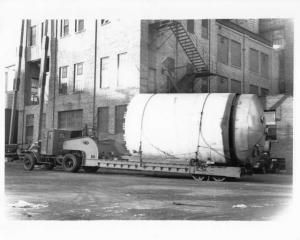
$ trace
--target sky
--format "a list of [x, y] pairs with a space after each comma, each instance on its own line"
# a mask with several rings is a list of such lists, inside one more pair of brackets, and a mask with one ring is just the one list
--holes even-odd
[[[6, 56], [0, 58], [0, 62], [1, 66], [3, 67], [16, 63], [16, 50], [20, 40], [21, 24], [21, 19], [10, 19], [10, 24], [6, 24], [5, 21], [0, 21], [0, 33], [2, 46], [6, 46], [2, 48], [1, 49], [1, 56]], [[3, 70], [2, 68], [0, 69]]]

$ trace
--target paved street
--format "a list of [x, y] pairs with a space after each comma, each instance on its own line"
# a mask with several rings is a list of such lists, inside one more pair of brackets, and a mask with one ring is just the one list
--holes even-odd
[[287, 207], [292, 196], [292, 176], [271, 174], [247, 176], [239, 181], [223, 182], [197, 182], [189, 178], [159, 176], [110, 172], [86, 173], [66, 173], [59, 169], [48, 171], [41, 169], [36, 169], [31, 172], [25, 172], [20, 162], [7, 162], [5, 168], [5, 188], [7, 200], [7, 219], [41, 220], [70, 220], [125, 219], [136, 220], [148, 219], [209, 220], [270, 220], [279, 215]]

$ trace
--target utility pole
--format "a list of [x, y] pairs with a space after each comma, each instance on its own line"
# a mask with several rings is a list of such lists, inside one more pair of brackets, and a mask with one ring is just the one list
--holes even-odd
[[18, 57], [18, 61], [17, 70], [15, 74], [14, 85], [14, 89], [12, 105], [11, 116], [10, 123], [9, 140], [9, 144], [12, 144], [14, 136], [15, 136], [15, 127], [14, 127], [16, 119], [16, 112], [17, 98], [17, 94], [19, 89], [20, 81], [21, 65], [22, 61], [23, 45], [24, 25], [24, 20], [25, 22], [24, 18], [22, 21], [21, 30], [20, 42], [19, 46]]
[[48, 20], [46, 20], [45, 23], [45, 36], [43, 37], [42, 44], [41, 62], [40, 66], [39, 83], [40, 88], [39, 101], [39, 114], [38, 133], [38, 138], [39, 152], [41, 149], [41, 139], [42, 127], [43, 117], [44, 97], [45, 90], [46, 76], [47, 56], [48, 49], [49, 45], [49, 37], [47, 36], [48, 26]]

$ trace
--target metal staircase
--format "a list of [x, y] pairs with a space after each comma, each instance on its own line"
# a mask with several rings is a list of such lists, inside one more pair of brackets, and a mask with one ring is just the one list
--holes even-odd
[[209, 75], [209, 70], [206, 63], [205, 62], [198, 50], [195, 44], [187, 31], [180, 21], [172, 20], [163, 20], [158, 23], [158, 29], [165, 29], [167, 28], [171, 30], [181, 46], [186, 54], [188, 58], [194, 67], [197, 73], [199, 73], [205, 75]]

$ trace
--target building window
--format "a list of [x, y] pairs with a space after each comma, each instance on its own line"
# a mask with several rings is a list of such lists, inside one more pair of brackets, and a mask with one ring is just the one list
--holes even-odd
[[259, 90], [258, 86], [250, 84], [249, 87], [249, 92], [250, 94], [254, 94], [259, 95]]
[[60, 67], [59, 70], [59, 93], [62, 94], [67, 94], [68, 88], [68, 80], [67, 76], [68, 66], [63, 66], [65, 67]]
[[149, 68], [149, 70], [148, 75], [149, 73], [147, 84], [147, 92], [150, 93], [156, 93], [157, 91], [156, 73], [156, 69], [154, 68]]
[[30, 144], [32, 143], [33, 139], [34, 123], [34, 114], [29, 114], [27, 115], [26, 116], [25, 136], [25, 143]]
[[207, 77], [201, 77], [199, 81], [201, 81], [200, 88], [201, 88], [200, 91], [202, 93], [208, 93], [209, 91], [209, 78]]
[[75, 64], [76, 66], [76, 75], [82, 75], [83, 73], [83, 63], [79, 63]]
[[99, 107], [98, 110], [98, 121], [97, 125], [98, 131], [98, 138], [101, 133], [108, 133], [109, 131], [109, 107]]
[[109, 73], [108, 69], [109, 65], [109, 57], [104, 57], [100, 59], [100, 88], [105, 88], [109, 87]]
[[43, 113], [42, 125], [42, 129], [46, 129], [46, 113]]
[[234, 93], [241, 93], [241, 82], [237, 80], [231, 79], [231, 92]]
[[35, 105], [39, 104], [39, 98], [38, 94], [39, 84], [39, 79], [37, 78], [31, 78], [31, 105]]
[[124, 133], [124, 130], [123, 125], [125, 121], [124, 116], [126, 111], [127, 105], [118, 105], [120, 106], [116, 106], [115, 111], [115, 134]]
[[8, 76], [8, 72], [5, 72], [5, 83], [6, 87], [5, 85], [5, 91], [8, 92], [9, 91], [8, 88], [8, 81], [9, 83]]
[[32, 26], [30, 29], [30, 46], [32, 46], [36, 45], [36, 26]]
[[194, 33], [194, 20], [187, 20], [187, 31], [190, 33]]
[[61, 20], [61, 37], [65, 36], [69, 34], [69, 20]]
[[220, 35], [218, 35], [218, 61], [224, 64], [228, 65], [228, 55], [229, 47], [228, 49], [229, 42], [228, 38], [224, 37]]
[[78, 130], [82, 130], [82, 121], [83, 111], [81, 110], [74, 110], [70, 111], [64, 111], [58, 112], [58, 127], [59, 129]]
[[255, 73], [259, 73], [259, 54], [257, 50], [250, 48], [250, 62], [249, 67], [250, 65], [250, 71]]
[[265, 88], [261, 88], [261, 96], [263, 97], [269, 95], [269, 90]]
[[285, 43], [285, 36], [284, 38], [285, 33], [284, 29], [277, 29], [279, 30], [274, 30], [272, 33], [273, 48], [275, 49], [279, 49], [284, 47]]
[[74, 75], [73, 88], [73, 92], [83, 91], [84, 87], [84, 79], [82, 75], [83, 75], [83, 63], [76, 63], [78, 64], [74, 64]]
[[217, 88], [217, 92], [220, 93], [227, 93], [228, 91], [228, 78], [224, 77], [218, 77]]
[[266, 78], [270, 77], [269, 76], [269, 56], [267, 54], [263, 53], [261, 53], [261, 75]]
[[266, 111], [264, 112], [265, 122], [267, 130], [266, 140], [271, 140], [276, 141], [277, 139], [277, 132], [276, 115], [276, 111], [272, 110], [268, 111]]
[[231, 41], [231, 65], [237, 67], [241, 68], [241, 44], [239, 42], [232, 40]]
[[208, 21], [207, 19], [203, 19], [201, 23], [201, 37], [205, 39], [208, 39]]
[[107, 19], [101, 19], [101, 25], [105, 25], [111, 23], [111, 21]]
[[5, 71], [5, 76], [6, 90], [7, 92], [12, 91], [14, 90], [14, 86], [15, 82], [14, 84], [15, 76], [15, 70], [13, 69], [8, 69], [6, 73]]
[[120, 87], [122, 87], [126, 86], [126, 82], [128, 79], [128, 62], [127, 53], [121, 53], [119, 54], [118, 55], [118, 84], [116, 84]]
[[82, 19], [78, 19], [76, 20], [75, 21], [75, 32], [80, 32], [84, 30], [84, 20]]

